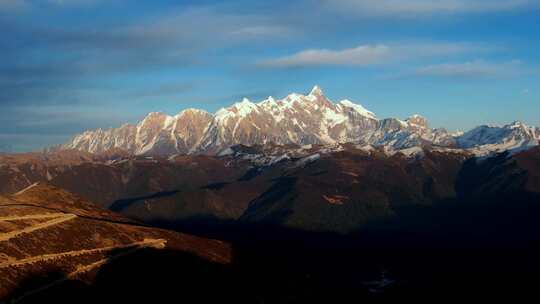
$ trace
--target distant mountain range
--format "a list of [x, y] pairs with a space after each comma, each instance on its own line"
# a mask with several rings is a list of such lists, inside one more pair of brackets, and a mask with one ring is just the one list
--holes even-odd
[[[216, 302], [230, 299], [240, 303], [320, 302], [324, 295], [326, 302], [350, 302], [351, 296], [362, 299], [402, 299], [408, 296], [462, 294], [494, 295], [493, 290], [509, 291], [513, 297], [524, 290], [534, 291], [539, 269], [540, 160], [539, 129], [516, 122], [503, 126], [481, 126], [460, 135], [429, 127], [428, 121], [418, 114], [405, 119], [378, 119], [375, 114], [350, 101], [331, 102], [317, 86], [308, 95], [292, 94], [281, 100], [270, 98], [255, 104], [246, 99], [214, 114], [189, 108], [174, 116], [153, 112], [137, 125], [126, 125], [115, 129], [88, 131], [49, 151], [17, 154], [0, 153], [0, 301], [20, 300], [85, 302], [166, 302], [169, 298], [195, 299], [199, 302]], [[177, 229], [180, 233], [154, 228]]]
[[115, 149], [120, 149], [135, 155], [214, 154], [218, 154], [232, 146], [240, 144], [249, 146], [271, 144], [281, 145], [296, 144], [294, 145], [353, 143], [367, 146], [382, 147], [388, 151], [396, 151], [418, 147], [435, 147], [449, 149], [465, 149], [477, 155], [485, 155], [495, 152], [510, 151], [519, 151], [538, 145], [540, 134], [540, 129], [516, 122], [503, 126], [481, 126], [464, 133], [451, 133], [444, 129], [430, 129], [427, 119], [419, 115], [414, 115], [404, 120], [394, 118], [378, 119], [374, 113], [349, 100], [344, 100], [334, 103], [326, 97], [320, 87], [315, 86], [308, 95], [304, 95], [293, 93], [280, 100], [270, 97], [255, 104], [245, 98], [240, 102], [211, 114], [205, 111], [196, 109], [187, 109], [174, 116], [158, 112], [152, 112], [136, 125], [126, 124], [120, 127], [106, 130], [99, 129], [85, 132], [76, 136], [66, 143], [51, 150], [76, 150], [94, 153], [102, 153]]

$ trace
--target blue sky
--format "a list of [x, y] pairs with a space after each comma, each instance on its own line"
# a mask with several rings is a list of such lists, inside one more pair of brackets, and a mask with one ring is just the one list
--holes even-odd
[[213, 112], [246, 96], [255, 101], [269, 96], [282, 97], [291, 92], [308, 92], [315, 83], [322, 86], [328, 96], [335, 100], [347, 98], [360, 103], [380, 117], [406, 117], [417, 112], [426, 116], [434, 127], [466, 130], [480, 124], [490, 123], [503, 124], [518, 120], [540, 127], [540, 0], [379, 0], [195, 1], [60, 0], [0, 0], [0, 139], [0, 150], [27, 151], [62, 142], [85, 129], [116, 127], [125, 122], [136, 122], [152, 110], [174, 114], [188, 107], [202, 108]]

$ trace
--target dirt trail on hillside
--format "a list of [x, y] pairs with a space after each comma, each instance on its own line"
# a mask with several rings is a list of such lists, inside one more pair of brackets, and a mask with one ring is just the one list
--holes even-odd
[[[66, 281], [74, 278], [81, 274], [91, 271], [107, 264], [121, 257], [132, 253], [140, 249], [148, 247], [163, 249], [167, 241], [163, 239], [145, 239], [144, 241], [125, 245], [113, 246], [96, 249], [93, 249], [103, 251], [115, 249], [119, 249], [132, 247], [132, 248], [124, 252], [113, 255], [104, 259], [102, 259], [87, 265], [80, 265], [72, 272], [63, 277], [37, 289], [31, 291], [13, 300], [12, 303], [16, 303], [30, 296], [53, 287]], [[72, 254], [77, 252], [75, 251], [63, 253], [60, 255]], [[2, 267], [0, 264], [0, 270]], [[88, 250], [88, 252], [93, 250]], [[22, 260], [17, 261], [21, 262]]]
[[30, 215], [18, 216], [14, 216], [0, 217], [0, 221], [16, 221], [20, 220], [39, 219], [56, 218], [65, 216], [67, 214], [63, 213], [49, 213], [45, 214], [38, 214]]
[[37, 182], [35, 183], [34, 183], [25, 188], [14, 194], [15, 196], [20, 195], [31, 189], [35, 187], [40, 183]]
[[0, 242], [9, 240], [17, 237], [23, 234], [31, 233], [32, 232], [50, 227], [77, 218], [77, 215], [71, 214], [63, 214], [60, 216], [58, 216], [51, 220], [46, 222], [37, 224], [23, 229], [0, 234]]
[[28, 258], [0, 263], [0, 269], [11, 267], [21, 266], [23, 265], [52, 260], [54, 260], [66, 257], [74, 257], [84, 255], [104, 252], [113, 250], [133, 248], [138, 248], [150, 247], [159, 249], [163, 249], [165, 246], [167, 241], [164, 239], [146, 239], [142, 241], [126, 244], [90, 249], [85, 249], [51, 254], [47, 254], [31, 257]]

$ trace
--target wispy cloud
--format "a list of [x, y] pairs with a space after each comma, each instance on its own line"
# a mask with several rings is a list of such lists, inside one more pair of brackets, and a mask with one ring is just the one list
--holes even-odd
[[109, 110], [115, 105], [109, 105], [108, 109], [101, 108], [90, 105], [82, 106], [54, 106], [46, 105], [44, 106], [34, 105], [32, 106], [13, 107], [8, 109], [4, 115], [0, 116], [0, 133], [7, 134], [28, 133], [45, 135], [49, 134], [68, 135], [73, 134], [74, 128], [78, 131], [95, 128], [101, 126], [110, 127], [117, 126], [128, 121], [133, 121], [140, 117], [131, 113], [125, 113]]
[[[179, 10], [144, 18], [125, 25], [109, 27], [92, 26], [88, 28], [83, 26], [74, 29], [46, 26], [39, 28], [21, 25], [9, 25], [6, 35], [10, 43], [0, 43], [0, 55], [3, 59], [0, 63], [0, 103], [20, 102], [37, 98], [43, 101], [43, 93], [55, 94], [54, 89], [60, 85], [63, 89], [71, 83], [97, 76], [101, 78], [113, 75], [125, 74], [162, 69], [181, 69], [205, 62], [203, 54], [208, 50], [217, 50], [227, 47], [233, 47], [243, 43], [251, 43], [294, 36], [294, 30], [284, 25], [274, 25], [267, 16], [259, 15], [225, 13], [210, 7], [198, 7]], [[35, 54], [39, 54], [39, 58], [34, 58]]]
[[431, 65], [419, 68], [412, 72], [411, 75], [422, 76], [447, 77], [458, 78], [469, 78], [467, 77], [480, 78], [507, 77], [513, 77], [525, 74], [528, 70], [519, 60], [515, 60], [508, 62], [489, 62], [482, 60], [476, 60], [462, 63], [447, 63]]
[[155, 42], [166, 43], [180, 43], [184, 46], [194, 45], [198, 47], [205, 46], [219, 47], [245, 41], [259, 41], [272, 38], [282, 38], [292, 36], [297, 31], [287, 25], [276, 24], [270, 16], [262, 15], [225, 13], [213, 7], [197, 7], [174, 12], [167, 15], [161, 15], [154, 19], [124, 28], [118, 29], [118, 34], [127, 36], [150, 42], [155, 47]]
[[258, 62], [261, 66], [282, 68], [330, 65], [355, 65], [359, 66], [384, 64], [394, 62], [398, 60], [403, 60], [420, 57], [429, 57], [485, 51], [487, 47], [464, 43], [426, 43], [422, 44], [370, 44], [362, 45], [352, 48], [336, 50], [326, 49], [314, 49], [306, 50], [290, 55]]
[[447, 14], [474, 13], [487, 13], [516, 10], [538, 5], [540, 1], [534, 0], [325, 0], [326, 7], [348, 13], [364, 16], [399, 16], [408, 17], [422, 15]]
[[[72, 134], [79, 131], [104, 126], [114, 126], [129, 120], [128, 116], [135, 112], [131, 105], [137, 103], [141, 104], [151, 99], [163, 100], [177, 98], [190, 93], [194, 87], [192, 77], [188, 83], [182, 79], [157, 81], [154, 77], [146, 83], [125, 87], [117, 79], [136, 79], [165, 72], [181, 73], [197, 65], [203, 67], [214, 59], [215, 53], [226, 48], [233, 48], [248, 44], [298, 37], [297, 30], [290, 26], [274, 22], [273, 15], [240, 12], [236, 10], [228, 10], [215, 6], [175, 6], [169, 9], [131, 17], [118, 16], [114, 10], [109, 13], [114, 17], [103, 17], [103, 21], [83, 19], [68, 26], [61, 20], [53, 19], [57, 8], [79, 6], [83, 9], [92, 4], [108, 5], [113, 1], [85, 0], [35, 0], [0, 0], [0, 27], [4, 31], [0, 43], [0, 134]], [[98, 111], [106, 104], [130, 104], [116, 116]], [[1, 18], [16, 11], [23, 13], [25, 19]], [[49, 21], [45, 22], [32, 20], [33, 13]], [[41, 109], [36, 114], [32, 109]]]
[[246, 37], [250, 36], [254, 38], [268, 36], [285, 36], [294, 33], [294, 30], [288, 27], [281, 25], [257, 25], [251, 26], [247, 25], [249, 26], [241, 27], [231, 31], [230, 34], [234, 36]]

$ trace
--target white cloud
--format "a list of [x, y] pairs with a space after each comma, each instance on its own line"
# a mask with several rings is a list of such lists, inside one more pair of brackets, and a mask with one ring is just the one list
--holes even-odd
[[263, 15], [253, 15], [231, 14], [220, 12], [210, 7], [201, 7], [199, 8], [191, 8], [178, 11], [173, 11], [164, 16], [162, 15], [156, 19], [147, 21], [128, 28], [125, 28], [120, 31], [134, 37], [163, 42], [169, 44], [176, 41], [184, 42], [190, 47], [196, 47], [203, 44], [215, 47], [217, 45], [234, 43], [240, 41], [250, 41], [254, 39], [265, 39], [278, 37], [280, 38], [292, 36], [297, 32], [293, 29], [283, 25], [275, 25], [270, 18]]
[[344, 12], [365, 16], [408, 16], [443, 14], [474, 13], [486, 13], [506, 11], [520, 9], [539, 5], [539, 0], [325, 0], [326, 7]]
[[255, 37], [268, 36], [273, 36], [288, 35], [293, 31], [289, 28], [284, 26], [268, 25], [256, 25], [252, 26], [248, 24], [247, 26], [232, 30], [230, 34], [234, 35], [243, 36], [251, 36]]
[[461, 63], [448, 63], [425, 66], [416, 70], [411, 74], [419, 76], [453, 77], [470, 77], [481, 78], [504, 77], [512, 77], [521, 75], [525, 73], [525, 69], [520, 61], [516, 60], [508, 62], [495, 63], [482, 60], [477, 60]]
[[383, 62], [390, 57], [391, 52], [390, 47], [383, 45], [366, 45], [353, 48], [341, 50], [315, 49], [302, 51], [292, 55], [266, 61], [262, 64], [268, 66], [283, 67], [306, 66], [317, 65], [345, 65], [349, 64], [354, 65], [359, 65], [378, 64]]
[[423, 44], [412, 44], [392, 45], [390, 44], [362, 45], [352, 48], [338, 50], [322, 49], [316, 49], [306, 50], [290, 55], [260, 62], [261, 66], [274, 67], [301, 67], [327, 65], [375, 65], [389, 63], [399, 60], [403, 60], [421, 57], [439, 56], [465, 53], [472, 52], [483, 51], [488, 49], [482, 46], [463, 43], [427, 43]]

